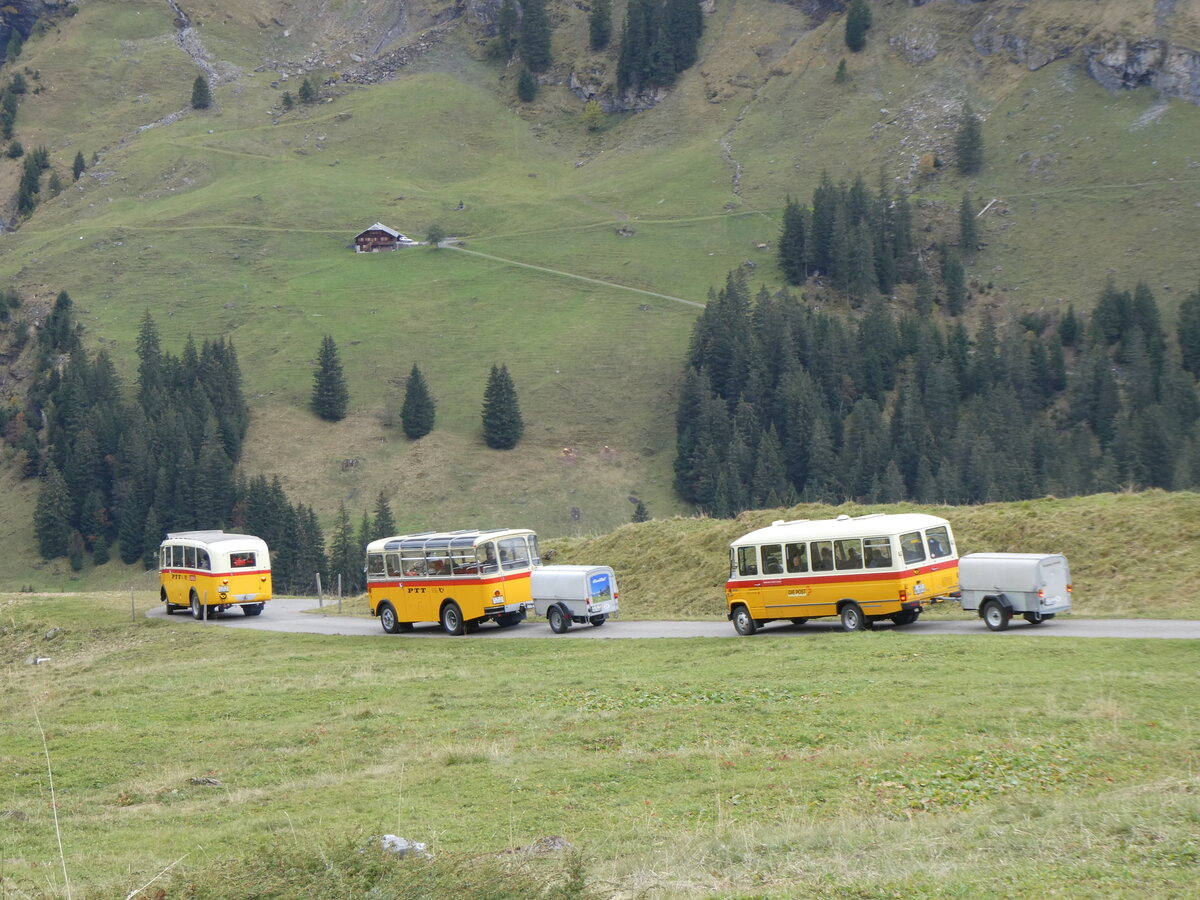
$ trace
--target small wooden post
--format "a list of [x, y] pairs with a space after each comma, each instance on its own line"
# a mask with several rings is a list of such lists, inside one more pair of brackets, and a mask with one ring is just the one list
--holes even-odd
[[318, 571], [316, 574], [316, 581], [319, 605], [319, 608], [323, 608], [323, 596], [321, 575]]

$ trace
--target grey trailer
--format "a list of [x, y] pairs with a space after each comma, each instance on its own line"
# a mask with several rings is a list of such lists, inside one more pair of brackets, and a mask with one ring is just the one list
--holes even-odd
[[1012, 615], [1021, 614], [1032, 626], [1071, 610], [1072, 586], [1068, 562], [1063, 554], [1007, 553], [972, 553], [959, 558], [960, 603], [964, 610], [976, 610], [991, 631], [1006, 630]]
[[536, 568], [531, 572], [531, 593], [536, 616], [547, 616], [551, 629], [557, 634], [565, 633], [574, 623], [601, 626], [610, 618], [619, 616], [617, 581], [612, 569], [607, 566], [565, 565], [553, 565]]

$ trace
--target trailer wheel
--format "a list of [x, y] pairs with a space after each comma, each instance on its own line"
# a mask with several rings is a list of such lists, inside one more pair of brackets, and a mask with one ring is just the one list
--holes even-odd
[[454, 636], [459, 636], [463, 634], [465, 630], [463, 618], [461, 611], [457, 603], [450, 601], [442, 609], [440, 618], [443, 629], [447, 634]]
[[862, 631], [867, 629], [868, 623], [866, 618], [858, 604], [853, 602], [848, 602], [840, 610], [840, 618], [843, 631], [848, 632]]
[[750, 614], [748, 608], [744, 605], [740, 604], [733, 609], [733, 623], [736, 631], [739, 635], [746, 636], [750, 636], [754, 634], [758, 628], [757, 623]]
[[1023, 617], [1030, 625], [1039, 625], [1043, 623], [1045, 617], [1043, 615], [1040, 611], [1033, 611], [1024, 613]]
[[190, 608], [192, 617], [197, 620], [204, 618], [204, 614], [198, 595], [195, 590], [192, 590], [190, 596]]
[[547, 612], [547, 617], [552, 631], [556, 634], [561, 634], [566, 633], [571, 623], [558, 606], [551, 606]]
[[989, 630], [1000, 631], [1007, 629], [1010, 618], [1010, 613], [998, 600], [989, 600], [984, 603], [982, 610], [982, 616]]
[[400, 629], [400, 625], [397, 619], [397, 615], [393, 606], [387, 602], [383, 602], [379, 608], [379, 618], [384, 632], [390, 634], [396, 634]]
[[604, 625], [608, 618], [607, 614], [598, 614], [590, 617], [590, 622], [592, 626], [597, 627]]

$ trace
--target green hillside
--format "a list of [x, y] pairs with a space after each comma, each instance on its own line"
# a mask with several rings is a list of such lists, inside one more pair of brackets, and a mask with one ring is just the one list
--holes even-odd
[[[284, 2], [208, 0], [184, 7], [213, 68], [213, 109], [186, 108], [198, 66], [176, 43], [177, 24], [167, 3], [91, 1], [32, 37], [2, 75], [27, 70], [32, 91], [22, 98], [15, 133], [26, 148], [45, 146], [68, 187], [0, 238], [0, 278], [27, 301], [17, 315], [37, 320], [60, 289], [70, 291], [90, 348], [108, 348], [130, 384], [135, 374], [134, 338], [143, 313], [152, 312], [167, 350], [178, 353], [186, 337], [233, 336], [254, 415], [243, 467], [247, 473], [279, 473], [291, 498], [313, 505], [328, 522], [342, 500], [357, 518], [383, 489], [402, 529], [521, 523], [549, 536], [600, 535], [628, 521], [636, 497], [657, 517], [688, 513], [671, 490], [674, 406], [682, 356], [697, 308], [733, 267], [749, 266], [754, 285], [783, 286], [773, 251], [785, 195], [808, 197], [820, 173], [886, 179], [918, 201], [932, 241], [947, 235], [964, 189], [992, 207], [981, 220], [986, 246], [969, 275], [996, 288], [985, 300], [995, 313], [1089, 307], [1109, 276], [1122, 288], [1146, 279], [1168, 316], [1194, 284], [1200, 108], [1144, 89], [1112, 94], [1086, 76], [1078, 53], [1033, 71], [998, 54], [982, 58], [971, 43], [983, 12], [953, 4], [877, 8], [866, 52], [848, 58], [849, 83], [835, 84], [832, 73], [846, 52], [838, 14], [820, 21], [787, 4], [718, 2], [707, 19], [700, 60], [651, 111], [609, 115], [599, 133], [583, 126], [581, 101], [565, 85], [571, 70], [614, 72], [615, 47], [598, 56], [586, 52], [586, 11], [554, 4], [556, 63], [531, 106], [514, 101], [515, 70], [484, 61], [485, 29], [473, 15], [435, 25], [437, 3], [409, 11], [409, 32], [391, 32], [386, 3], [330, 4], [307, 14]], [[1179, 10], [1161, 24], [1102, 5], [1061, 0], [1024, 14], [1036, 44], [1071, 21], [1088, 36], [1165, 30], [1196, 47], [1196, 11]], [[513, 374], [526, 422], [526, 439], [511, 453], [488, 452], [480, 439], [479, 414], [487, 371], [504, 362]], [[36, 563], [29, 523], [34, 492], [6, 471], [0, 522], [18, 553], [0, 565], [0, 582], [18, 586], [55, 570]], [[351, 416], [335, 425], [319, 422], [307, 409], [313, 361], [325, 333], [337, 340], [351, 390]], [[916, 171], [922, 153], [948, 151], [962, 100], [983, 113], [988, 164], [969, 182], [945, 165], [930, 177]], [[437, 223], [478, 254], [424, 248], [364, 258], [347, 249], [355, 234], [378, 220], [420, 239]], [[418, 363], [438, 404], [437, 430], [419, 443], [408, 442], [392, 422], [406, 373]], [[393, 38], [377, 52], [421, 44], [394, 78], [367, 85], [339, 78], [377, 42], [382, 27]], [[283, 110], [283, 91], [296, 92], [301, 72], [323, 82], [318, 103]], [[12, 401], [28, 386], [29, 358], [10, 360], [0, 400]], [[21, 160], [0, 161], [0, 192], [15, 194]], [[932, 33], [938, 53], [922, 63], [904, 48]], [[77, 151], [90, 161], [87, 175], [72, 185], [69, 168]]]

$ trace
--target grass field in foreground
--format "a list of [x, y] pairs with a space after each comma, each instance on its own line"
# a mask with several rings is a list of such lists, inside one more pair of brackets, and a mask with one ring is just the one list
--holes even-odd
[[[1200, 872], [1196, 646], [1191, 642], [921, 636], [920, 631], [807, 635], [788, 640], [410, 642], [201, 629], [183, 621], [131, 619], [128, 594], [0, 597], [0, 658], [7, 688], [0, 702], [0, 893], [7, 897], [123, 897], [169, 868], [143, 896], [184, 897], [349, 897], [347, 884], [381, 884], [380, 896], [407, 896], [399, 886], [421, 883], [430, 897], [518, 897], [555, 883], [559, 895], [622, 897], [907, 897], [1184, 896]], [[433, 860], [405, 864], [356, 851], [384, 832], [428, 843]], [[579, 856], [507, 854], [553, 835], [566, 839]]]

